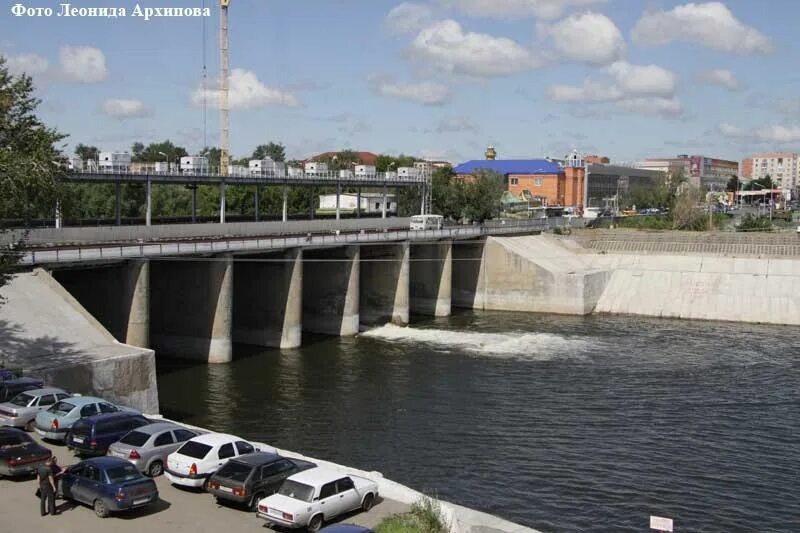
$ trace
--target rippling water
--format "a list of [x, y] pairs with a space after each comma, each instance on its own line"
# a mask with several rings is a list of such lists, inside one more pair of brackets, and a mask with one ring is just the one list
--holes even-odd
[[647, 531], [650, 513], [674, 518], [676, 531], [800, 531], [800, 355], [797, 328], [616, 317], [572, 317], [508, 313], [468, 312], [443, 320], [417, 322], [410, 328], [384, 326], [353, 339], [309, 338], [299, 351], [253, 353], [224, 366], [187, 365], [173, 361], [159, 361], [159, 389], [165, 415], [369, 470], [379, 470], [389, 478], [464, 505], [476, 508], [546, 531]]

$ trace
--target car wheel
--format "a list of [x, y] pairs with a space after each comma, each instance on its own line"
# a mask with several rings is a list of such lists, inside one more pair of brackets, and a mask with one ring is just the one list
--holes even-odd
[[250, 510], [254, 512], [257, 511], [258, 504], [261, 499], [265, 498], [265, 494], [259, 492], [254, 495], [250, 503]]
[[156, 460], [151, 463], [148, 468], [148, 475], [153, 478], [157, 477], [163, 474], [163, 464], [160, 460]]
[[93, 508], [95, 513], [97, 517], [102, 518], [106, 518], [110, 515], [107, 507], [102, 500], [98, 499], [94, 501]]
[[362, 511], [367, 512], [373, 507], [374, 503], [374, 498], [373, 494], [369, 493], [365, 497], [362, 503]]
[[323, 517], [320, 513], [311, 519], [309, 523], [307, 528], [310, 533], [317, 533], [321, 529], [323, 521]]

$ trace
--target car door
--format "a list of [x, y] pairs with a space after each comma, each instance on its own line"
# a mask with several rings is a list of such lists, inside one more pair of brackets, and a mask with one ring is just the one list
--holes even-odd
[[218, 455], [218, 461], [216, 465], [209, 465], [212, 473], [225, 464], [228, 460], [236, 455], [233, 442], [230, 442], [223, 445], [219, 448]]
[[277, 492], [285, 478], [296, 469], [293, 463], [285, 459], [281, 459], [277, 461], [261, 467], [260, 480], [256, 485], [256, 490], [263, 492], [267, 495], [271, 495]]
[[86, 465], [81, 471], [79, 476], [77, 476], [71, 488], [71, 494], [73, 499], [85, 504], [92, 504], [95, 498], [95, 495], [99, 494], [99, 484], [101, 472], [95, 465]]
[[335, 517], [341, 513], [341, 507], [340, 500], [337, 493], [335, 481], [325, 484], [321, 487], [320, 492], [319, 501], [320, 509], [323, 513], [326, 520]]
[[360, 507], [360, 496], [356, 490], [353, 480], [349, 477], [344, 477], [336, 481], [337, 488], [337, 492], [340, 502], [340, 513], [344, 513]]
[[47, 394], [40, 397], [37, 405], [36, 406], [38, 411], [42, 410], [47, 409], [56, 403], [57, 400], [55, 395], [51, 394]]
[[[176, 449], [175, 439], [171, 430], [165, 430], [154, 438], [153, 441], [152, 449], [149, 454], [152, 458], [159, 458], [163, 463], [164, 457]], [[146, 459], [150, 459], [151, 457], [147, 457]]]

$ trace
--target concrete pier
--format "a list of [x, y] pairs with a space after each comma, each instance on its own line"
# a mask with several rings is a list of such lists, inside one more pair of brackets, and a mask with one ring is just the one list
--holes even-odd
[[234, 273], [233, 260], [229, 254], [195, 261], [152, 261], [151, 266], [151, 341], [157, 352], [177, 357], [217, 363], [229, 362], [232, 358], [233, 280]]
[[389, 322], [400, 325], [406, 325], [409, 321], [409, 278], [410, 274], [409, 261], [410, 257], [409, 243], [361, 246], [360, 283], [360, 323], [367, 325], [381, 325]]
[[284, 349], [295, 348], [301, 345], [302, 329], [303, 277], [303, 254], [301, 250], [296, 249], [283, 252], [253, 256], [238, 256], [234, 264], [234, 273], [233, 338], [234, 342], [269, 347], [276, 347]]
[[411, 312], [413, 313], [438, 317], [445, 317], [451, 315], [452, 299], [453, 271], [453, 241], [415, 244], [411, 246]]
[[473, 241], [459, 241], [452, 249], [452, 306], [473, 309], [483, 309], [486, 289], [485, 248], [485, 240], [475, 240]]
[[132, 260], [112, 265], [101, 265], [96, 267], [68, 269], [54, 271], [52, 275], [66, 290], [112, 334], [117, 341], [145, 348], [149, 347], [149, 262], [145, 260]]
[[304, 251], [303, 260], [302, 314], [303, 318], [303, 330], [315, 333], [343, 336], [357, 335], [359, 329], [360, 251], [358, 246], [341, 247]]

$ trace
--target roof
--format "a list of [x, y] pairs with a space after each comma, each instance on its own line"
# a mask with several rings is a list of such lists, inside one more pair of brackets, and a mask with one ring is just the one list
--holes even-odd
[[[355, 152], [357, 155], [360, 163], [366, 165], [375, 166], [378, 158], [378, 155], [371, 152], [359, 151]], [[339, 154], [339, 151], [329, 151], [311, 157], [306, 161], [318, 161], [330, 158]]]
[[233, 441], [245, 440], [233, 435], [221, 433], [208, 433], [194, 437], [189, 440], [196, 442], [213, 446], [220, 444], [224, 444]]
[[258, 466], [274, 462], [282, 458], [277, 454], [266, 452], [254, 452], [239, 456], [233, 459], [232, 460], [252, 466]]
[[113, 420], [119, 418], [132, 418], [134, 417], [143, 418], [143, 416], [137, 413], [133, 412], [124, 412], [104, 413], [98, 414], [87, 417], [83, 417], [81, 420], [87, 423], [94, 423], [107, 420]]
[[53, 394], [66, 393], [63, 389], [48, 387], [44, 387], [46, 388], [33, 389], [25, 391], [20, 394], [27, 394], [33, 396], [40, 396], [49, 394]]
[[[342, 472], [324, 467], [316, 467], [298, 473], [291, 476], [289, 479], [302, 483], [316, 486], [340, 479], [349, 475]], [[352, 478], [357, 476], [348, 476]]]
[[43, 383], [41, 379], [38, 378], [26, 377], [17, 378], [3, 381], [0, 384], [5, 385], [33, 384], [39, 384]]
[[490, 170], [495, 171], [503, 175], [514, 174], [559, 174], [563, 172], [562, 168], [558, 163], [545, 159], [531, 159], [529, 160], [471, 160], [457, 166], [453, 169], [456, 174], [471, 174], [477, 171], [484, 170]]
[[76, 406], [82, 406], [87, 404], [105, 402], [105, 400], [96, 397], [88, 396], [70, 396], [72, 397], [66, 398], [62, 401], [68, 402]]
[[180, 425], [169, 422], [155, 422], [147, 425], [136, 428], [135, 431], [151, 435], [167, 430], [180, 429], [187, 429]]
[[91, 464], [97, 466], [101, 468], [108, 468], [122, 466], [131, 464], [128, 460], [120, 458], [109, 456], [102, 456], [84, 460], [80, 464]]

